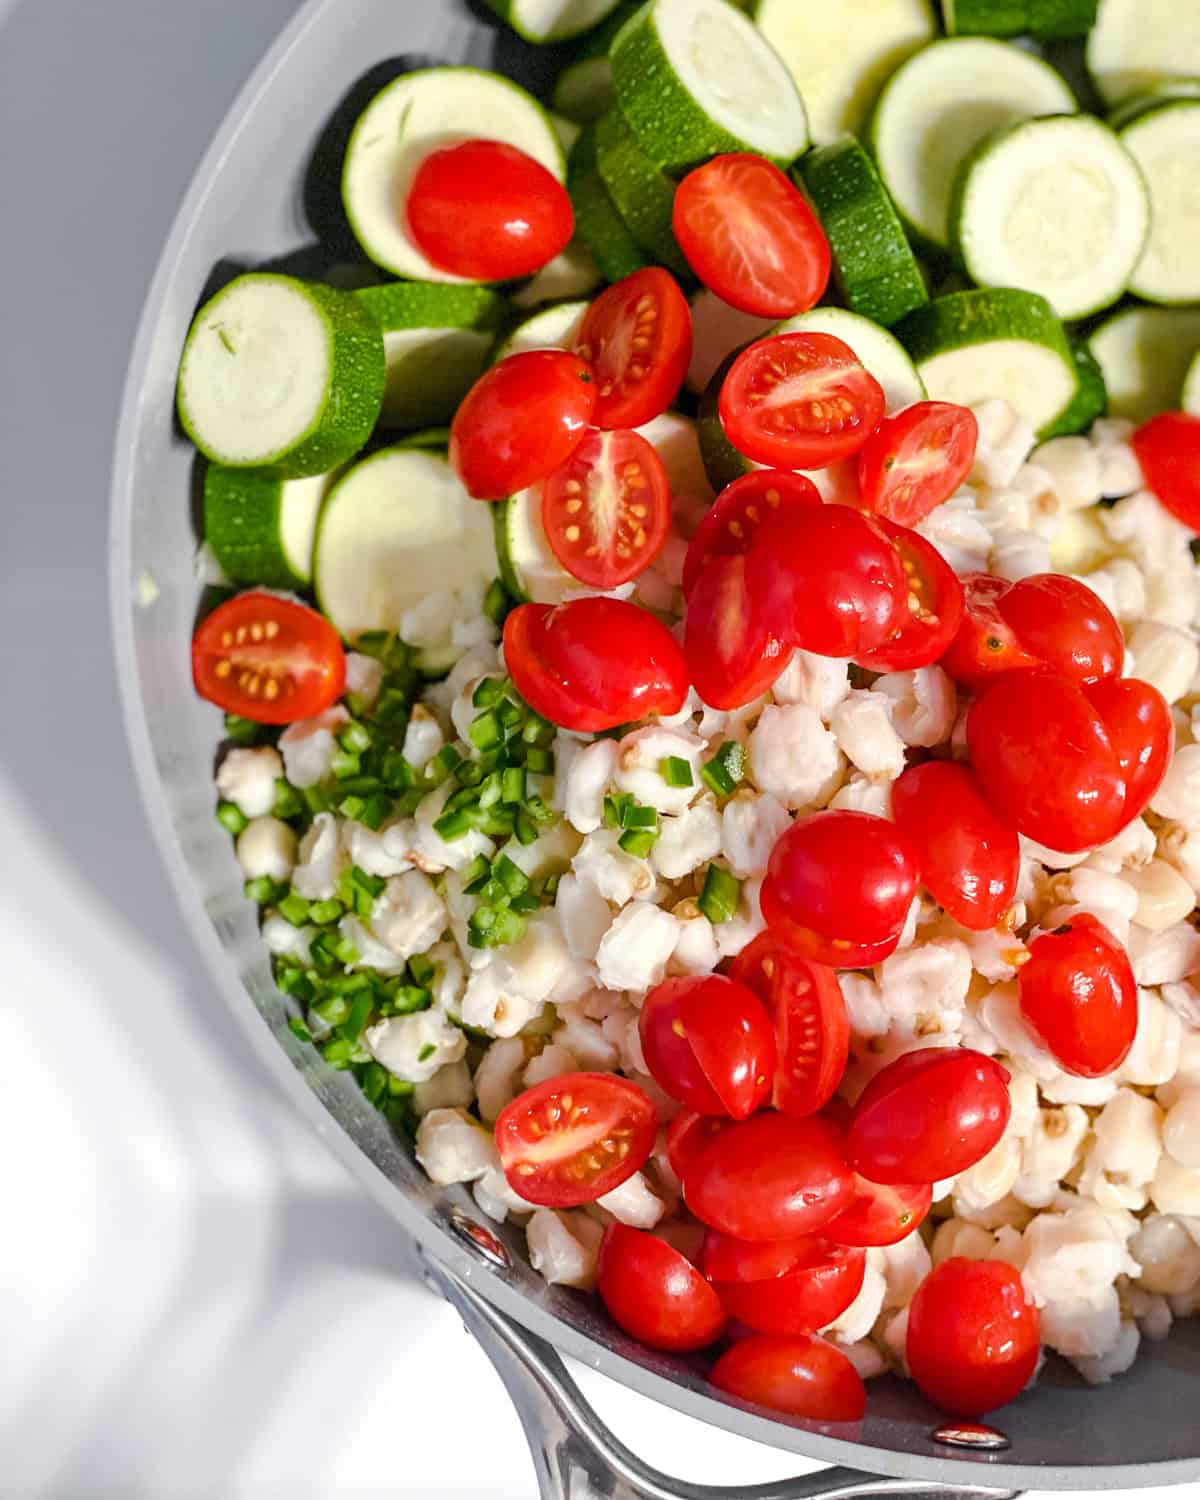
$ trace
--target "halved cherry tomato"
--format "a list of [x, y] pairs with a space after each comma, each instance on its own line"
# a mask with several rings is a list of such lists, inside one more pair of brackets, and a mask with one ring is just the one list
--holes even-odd
[[1029, 960], [1017, 971], [1022, 1018], [1067, 1072], [1086, 1077], [1100, 1077], [1113, 1071], [1126, 1059], [1135, 1039], [1138, 1017], [1138, 992], [1128, 954], [1108, 928], [1089, 913], [1081, 913], [1031, 943]]
[[1081, 684], [1119, 676], [1124, 659], [1124, 641], [1119, 624], [1095, 591], [1077, 579], [1054, 573], [1029, 576], [1012, 585], [989, 575], [970, 575], [964, 580], [965, 612], [959, 632], [942, 658], [941, 666], [960, 683], [978, 689], [1000, 673], [1042, 664]]
[[1083, 688], [1044, 668], [1005, 673], [983, 691], [972, 706], [967, 719], [967, 738], [971, 764], [984, 795], [998, 815], [1029, 837], [1056, 851], [1073, 852], [1103, 844], [1125, 826], [1125, 779], [1117, 756], [1099, 713]]
[[782, 468], [817, 469], [857, 454], [884, 416], [886, 401], [882, 388], [843, 341], [823, 332], [776, 334], [753, 343], [734, 360], [720, 392], [719, 415], [730, 442], [750, 459]]
[[1124, 781], [1125, 795], [1121, 827], [1140, 815], [1161, 785], [1174, 752], [1175, 731], [1170, 709], [1161, 693], [1150, 684], [1135, 678], [1110, 678], [1085, 686], [1085, 694], [1100, 716]]
[[730, 1125], [706, 1143], [693, 1160], [683, 1183], [687, 1206], [704, 1223], [736, 1238], [758, 1240], [793, 1238], [818, 1231], [848, 1203], [852, 1176], [844, 1158], [839, 1132], [827, 1122], [815, 1117], [799, 1121], [775, 1112], [766, 1112]]
[[969, 929], [981, 931], [995, 927], [1013, 904], [1019, 872], [1020, 854], [1017, 831], [994, 813], [968, 767], [948, 762], [932, 761], [906, 769], [892, 786], [892, 813], [897, 826], [907, 834], [917, 852], [923, 884], [950, 916]]
[[851, 1167], [873, 1182], [903, 1184], [940, 1181], [963, 1171], [987, 1154], [1001, 1137], [1011, 1112], [1007, 1071], [990, 1057], [964, 1047], [926, 1047], [904, 1054], [885, 1067], [871, 1080], [857, 1102], [845, 1141]]
[[758, 469], [740, 477], [724, 489], [705, 513], [689, 545], [684, 564], [682, 585], [685, 596], [690, 594], [704, 567], [716, 556], [745, 554], [762, 522], [798, 507], [822, 504], [820, 493], [809, 478], [791, 471]]
[[860, 1421], [865, 1413], [866, 1397], [863, 1382], [851, 1361], [830, 1343], [808, 1335], [774, 1336], [765, 1334], [741, 1340], [719, 1358], [708, 1379], [718, 1389], [742, 1401], [817, 1422], [844, 1423]]
[[761, 1332], [780, 1334], [812, 1333], [829, 1325], [846, 1311], [862, 1289], [866, 1260], [864, 1249], [837, 1245], [810, 1235], [790, 1268], [780, 1276], [750, 1280], [719, 1281], [706, 1263], [705, 1267], [728, 1315]]
[[476, 281], [501, 281], [532, 275], [566, 247], [574, 231], [574, 213], [566, 189], [540, 162], [513, 146], [494, 139], [472, 139], [431, 151], [416, 170], [406, 202], [407, 227], [418, 248], [438, 269]]
[[823, 1243], [808, 1235], [771, 1241], [753, 1241], [736, 1238], [708, 1228], [704, 1233], [700, 1263], [705, 1275], [714, 1282], [756, 1282], [784, 1276], [804, 1261], [814, 1243]]
[[905, 1353], [914, 1380], [929, 1400], [949, 1413], [975, 1417], [1013, 1400], [1027, 1385], [1037, 1365], [1040, 1343], [1040, 1319], [1036, 1308], [1028, 1298], [1018, 1270], [1003, 1261], [976, 1261], [954, 1256], [940, 1263], [926, 1276], [910, 1304]]
[[695, 1159], [706, 1143], [729, 1124], [729, 1118], [723, 1115], [703, 1115], [685, 1107], [677, 1113], [668, 1125], [666, 1135], [666, 1151], [670, 1168], [682, 1182]]
[[701, 573], [689, 597], [685, 631], [684, 651], [691, 677], [701, 699], [713, 709], [728, 710], [740, 708], [765, 692], [785, 668], [792, 652], [766, 625], [761, 605], [748, 586], [746, 557], [725, 555], [714, 558]]
[[457, 409], [451, 425], [449, 457], [467, 492], [478, 499], [497, 500], [539, 482], [564, 464], [584, 438], [596, 408], [597, 388], [592, 369], [576, 356], [561, 350], [536, 350], [512, 355], [496, 364], [476, 382]]
[[825, 292], [831, 269], [831, 250], [821, 225], [805, 198], [780, 169], [757, 154], [735, 153], [716, 157], [687, 175], [674, 193], [673, 229], [682, 251], [699, 279], [725, 302], [748, 314], [777, 319], [795, 316], [814, 306]]
[[960, 628], [963, 611], [963, 587], [938, 549], [917, 533], [880, 516], [878, 523], [898, 551], [907, 582], [906, 609], [895, 632], [877, 648], [858, 656], [858, 663], [869, 670], [883, 673], [914, 670], [938, 661]]
[[1174, 516], [1193, 531], [1200, 530], [1200, 417], [1179, 412], [1165, 412], [1154, 417], [1135, 432], [1132, 443], [1148, 487]]
[[641, 436], [630, 430], [591, 431], [563, 466], [553, 472], [542, 484], [542, 525], [551, 548], [563, 567], [582, 582], [599, 589], [610, 589], [637, 576], [654, 560], [666, 540], [671, 520], [671, 498], [668, 477], [655, 449]]
[[652, 1151], [657, 1133], [657, 1116], [651, 1099], [637, 1085], [615, 1074], [579, 1072], [562, 1075], [523, 1091], [497, 1117], [494, 1136], [503, 1170], [511, 1187], [530, 1202], [554, 1208], [590, 1203], [617, 1187], [640, 1169]]
[[191, 651], [194, 687], [199, 695], [229, 713], [266, 724], [286, 724], [318, 715], [340, 698], [345, 682], [345, 652], [337, 632], [327, 619], [312, 609], [270, 593], [255, 591], [240, 594], [222, 603], [199, 623], [193, 637]]
[[691, 360], [692, 344], [691, 314], [688, 303], [674, 278], [662, 268], [653, 267], [638, 271], [607, 288], [590, 305], [576, 342], [576, 352], [595, 368], [597, 382], [596, 425], [605, 428], [637, 428], [665, 411], [678, 393]]
[[832, 969], [806, 960], [768, 931], [759, 934], [735, 959], [729, 974], [760, 996], [774, 1025], [777, 1062], [771, 1093], [773, 1107], [796, 1118], [815, 1113], [825, 1105], [842, 1079], [849, 1053], [849, 1023], [840, 984]]
[[600, 1249], [597, 1288], [610, 1316], [627, 1333], [649, 1347], [678, 1352], [697, 1350], [717, 1340], [727, 1320], [718, 1295], [703, 1275], [680, 1252], [656, 1236], [616, 1222], [607, 1228]]
[[919, 867], [915, 850], [907, 836], [890, 821], [861, 811], [828, 810], [797, 819], [776, 841], [760, 895], [762, 914], [779, 939], [813, 962], [834, 967], [864, 967], [881, 961], [895, 949], [919, 882]]
[[978, 422], [970, 408], [953, 403], [924, 401], [884, 418], [858, 456], [858, 474], [863, 503], [877, 514], [910, 528], [950, 497], [964, 481], [973, 464], [978, 437]]
[[559, 726], [579, 732], [594, 733], [655, 714], [677, 714], [687, 695], [689, 680], [684, 655], [670, 633], [652, 614], [625, 601], [602, 597], [590, 597], [556, 606], [524, 604], [511, 611], [504, 624], [504, 659], [518, 692], [535, 711]]
[[872, 1182], [856, 1172], [852, 1199], [848, 1207], [825, 1227], [824, 1236], [835, 1243], [861, 1247], [889, 1246], [905, 1238], [923, 1222], [932, 1207], [932, 1186], [926, 1183], [910, 1184], [881, 1184]]
[[748, 587], [772, 634], [785, 642], [827, 656], [856, 657], [879, 648], [894, 635], [907, 616], [908, 585], [901, 556], [880, 522], [846, 505], [796, 506], [764, 522], [753, 538], [747, 560]]
[[775, 1042], [767, 1012], [755, 992], [733, 978], [716, 974], [670, 978], [655, 986], [646, 997], [640, 1013], [639, 1032], [645, 1060], [652, 1076], [669, 1095], [702, 1114], [726, 1114], [741, 1120], [753, 1113], [768, 1097], [775, 1068]]

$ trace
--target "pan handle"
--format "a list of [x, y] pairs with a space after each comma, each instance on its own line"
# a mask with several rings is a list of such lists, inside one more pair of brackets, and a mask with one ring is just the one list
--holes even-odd
[[616, 1438], [579, 1391], [558, 1354], [550, 1345], [500, 1313], [476, 1290], [431, 1259], [426, 1259], [428, 1279], [453, 1305], [498, 1372], [512, 1398], [531, 1449], [541, 1500], [706, 1500], [1011, 1500], [1020, 1492], [977, 1486], [954, 1486], [874, 1476], [847, 1468], [831, 1467], [813, 1475], [756, 1486], [714, 1488], [671, 1478], [647, 1465]]

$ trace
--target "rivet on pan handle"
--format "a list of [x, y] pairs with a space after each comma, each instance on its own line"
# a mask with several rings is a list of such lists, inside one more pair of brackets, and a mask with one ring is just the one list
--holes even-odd
[[831, 1467], [814, 1475], [757, 1486], [714, 1488], [671, 1478], [645, 1464], [616, 1438], [583, 1397], [552, 1346], [509, 1320], [470, 1287], [432, 1260], [426, 1259], [427, 1278], [454, 1306], [499, 1373], [515, 1405], [532, 1452], [541, 1500], [708, 1500], [1012, 1500], [1018, 1492], [982, 1487], [937, 1485], [915, 1480], [880, 1478], [847, 1468]]

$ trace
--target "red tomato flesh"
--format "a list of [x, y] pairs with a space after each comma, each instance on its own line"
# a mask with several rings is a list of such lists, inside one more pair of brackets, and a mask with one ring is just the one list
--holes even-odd
[[871, 814], [848, 810], [828, 810], [797, 819], [781, 836], [772, 851], [760, 897], [762, 915], [778, 938], [810, 961], [832, 967], [864, 967], [881, 961], [895, 949], [920, 878], [916, 852], [906, 835], [891, 822]]
[[732, 978], [715, 974], [666, 979], [648, 993], [640, 1013], [639, 1030], [645, 1059], [651, 1075], [674, 1098], [702, 1114], [726, 1114], [742, 1120], [759, 1108], [769, 1094], [775, 1067], [775, 1040], [765, 1008], [752, 989]]
[[451, 425], [449, 459], [467, 491], [476, 498], [490, 500], [504, 498], [543, 480], [566, 462], [584, 438], [596, 408], [596, 383], [590, 367], [578, 357], [560, 350], [536, 350], [510, 356], [496, 364], [476, 382], [457, 409]]
[[829, 1325], [844, 1313], [861, 1291], [865, 1274], [866, 1257], [863, 1249], [838, 1245], [810, 1236], [790, 1268], [780, 1276], [750, 1280], [718, 1280], [706, 1262], [704, 1271], [713, 1279], [715, 1288], [728, 1315], [761, 1332], [779, 1334], [812, 1333]]
[[594, 733], [655, 714], [672, 715], [683, 706], [689, 683], [686, 659], [669, 631], [652, 614], [625, 601], [601, 597], [590, 597], [553, 607], [529, 603], [512, 610], [505, 621], [503, 645], [506, 666], [519, 693], [534, 710], [557, 725], [577, 732]]
[[760, 526], [775, 515], [787, 513], [796, 508], [821, 504], [821, 495], [811, 480], [792, 471], [759, 469], [742, 476], [725, 488], [704, 515], [688, 547], [682, 577], [684, 595], [690, 595], [702, 571], [718, 555], [741, 555], [746, 553]]
[[439, 269], [475, 281], [500, 281], [532, 275], [566, 247], [574, 232], [574, 216], [570, 198], [564, 186], [538, 161], [513, 146], [497, 140], [476, 139], [430, 151], [412, 179], [406, 205], [408, 229], [419, 250]]
[[340, 698], [345, 684], [345, 653], [337, 632], [325, 617], [305, 606], [269, 593], [256, 591], [240, 594], [222, 603], [198, 624], [191, 647], [193, 682], [198, 694], [227, 712], [265, 724], [286, 724], [316, 716]]
[[645, 1092], [630, 1081], [613, 1074], [579, 1072], [560, 1076], [525, 1090], [502, 1111], [495, 1123], [495, 1139], [504, 1173], [511, 1187], [530, 1202], [554, 1208], [591, 1203], [627, 1180], [646, 1162], [658, 1135], [655, 1107]]
[[963, 588], [955, 573], [934, 546], [918, 534], [880, 516], [877, 523], [892, 542], [902, 563], [907, 587], [906, 608], [895, 631], [881, 645], [858, 656], [858, 663], [873, 672], [912, 671], [937, 661], [958, 632], [963, 615]]
[[648, 1347], [677, 1352], [694, 1351], [714, 1342], [723, 1330], [726, 1319], [719, 1297], [707, 1280], [682, 1254], [657, 1236], [617, 1223], [608, 1226], [600, 1250], [597, 1287], [609, 1315], [626, 1332]]
[[814, 1241], [813, 1235], [770, 1241], [754, 1241], [739, 1239], [709, 1228], [704, 1234], [700, 1263], [705, 1275], [714, 1282], [757, 1282], [782, 1277], [806, 1260]]
[[847, 1204], [851, 1188], [851, 1174], [845, 1160], [838, 1131], [819, 1118], [796, 1120], [778, 1113], [766, 1112], [730, 1125], [706, 1143], [693, 1160], [683, 1183], [687, 1206], [704, 1224], [737, 1238], [755, 1240], [786, 1239], [817, 1232]]
[[667, 1127], [666, 1138], [666, 1149], [669, 1165], [681, 1183], [704, 1145], [730, 1123], [728, 1117], [723, 1115], [704, 1115], [685, 1107], [676, 1114]]
[[670, 528], [671, 500], [668, 478], [657, 453], [643, 437], [630, 430], [590, 431], [563, 466], [547, 477], [542, 486], [542, 525], [551, 548], [561, 565], [580, 581], [599, 589], [611, 589], [639, 575], [660, 552]]
[[688, 303], [674, 278], [662, 268], [652, 267], [637, 272], [606, 288], [591, 304], [578, 335], [576, 352], [594, 367], [598, 384], [594, 423], [603, 428], [634, 428], [642, 426], [666, 410], [678, 393], [690, 364], [692, 348], [691, 312]]
[[1060, 927], [1037, 938], [1030, 947], [1028, 960], [1018, 972], [1021, 1013], [1027, 1024], [1067, 1072], [1086, 1077], [1100, 1077], [1115, 1070], [1126, 1058], [1135, 1038], [1138, 1016], [1137, 988], [1128, 954], [1107, 927], [1088, 913], [1072, 917]]
[[849, 1054], [849, 1023], [840, 984], [832, 969], [806, 960], [767, 931], [762, 933], [735, 958], [729, 974], [760, 997], [774, 1025], [777, 1062], [770, 1096], [775, 1109], [798, 1118], [817, 1112], [828, 1102], [841, 1081]]
[[689, 597], [685, 630], [684, 651], [692, 681], [701, 699], [712, 708], [730, 710], [742, 707], [766, 691], [785, 668], [791, 652], [768, 627], [761, 604], [749, 587], [746, 557], [725, 555], [714, 558], [699, 576]]
[[892, 813], [897, 826], [909, 837], [917, 854], [923, 883], [937, 901], [954, 919], [969, 929], [981, 931], [995, 927], [1012, 907], [1019, 873], [1020, 852], [1017, 831], [995, 815], [969, 769], [954, 763], [933, 761], [906, 769], [892, 787]]
[[897, 1058], [873, 1077], [856, 1104], [845, 1142], [851, 1167], [872, 1181], [887, 1184], [933, 1183], [958, 1174], [985, 1156], [999, 1140], [1011, 1114], [1007, 1071], [991, 1058], [966, 1047], [921, 1048]]
[[884, 416], [886, 402], [883, 390], [844, 342], [826, 333], [801, 332], [773, 335], [752, 344], [735, 359], [725, 379], [719, 398], [719, 416], [730, 442], [748, 458], [781, 468], [818, 469], [850, 457], [861, 449]]
[[1193, 531], [1200, 530], [1200, 417], [1177, 412], [1167, 412], [1154, 417], [1135, 432], [1132, 443], [1147, 484], [1167, 510]]
[[1019, 1272], [1008, 1263], [951, 1257], [934, 1268], [921, 1284], [910, 1306], [905, 1353], [914, 1379], [927, 1398], [948, 1413], [977, 1417], [1012, 1400], [1026, 1387], [1036, 1368], [1040, 1343], [1039, 1313], [1026, 1296]]
[[1111, 678], [1088, 685], [1083, 691], [1099, 715], [1115, 755], [1126, 788], [1121, 827], [1140, 815], [1161, 785], [1174, 752], [1175, 731], [1170, 709], [1161, 693], [1148, 683], [1135, 678]]
[[848, 1358], [828, 1342], [806, 1334], [787, 1336], [761, 1335], [745, 1339], [730, 1348], [714, 1365], [709, 1378], [714, 1387], [739, 1400], [810, 1421], [844, 1423], [860, 1421], [865, 1413], [866, 1397], [862, 1379]]
[[925, 1220], [932, 1205], [932, 1184], [879, 1184], [855, 1172], [852, 1198], [848, 1207], [825, 1227], [824, 1235], [837, 1244], [862, 1247], [887, 1246], [903, 1240]]
[[924, 401], [884, 418], [858, 456], [858, 474], [863, 503], [876, 513], [910, 528], [950, 497], [958, 489], [973, 466], [978, 437], [978, 423], [971, 409], [952, 403]]
[[758, 155], [735, 153], [716, 157], [688, 174], [675, 191], [673, 229], [683, 253], [701, 281], [727, 303], [748, 314], [779, 319], [795, 316], [813, 307], [825, 292], [832, 266], [829, 244], [814, 211], [782, 170]]

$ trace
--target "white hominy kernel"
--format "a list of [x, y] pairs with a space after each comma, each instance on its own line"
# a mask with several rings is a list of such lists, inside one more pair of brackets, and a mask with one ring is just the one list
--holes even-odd
[[1143, 866], [1153, 858], [1156, 846], [1155, 834], [1143, 818], [1137, 818], [1128, 824], [1110, 841], [1093, 849], [1085, 862], [1088, 868], [1094, 868], [1112, 874]]
[[614, 1071], [619, 1063], [617, 1050], [596, 1021], [586, 1018], [574, 1003], [556, 1007], [561, 1023], [553, 1034], [553, 1042], [569, 1049], [575, 1056], [581, 1068], [590, 1071]]
[[890, 819], [892, 815], [892, 781], [873, 779], [856, 770], [837, 791], [828, 804], [829, 809], [867, 812], [875, 816]]
[[834, 1343], [853, 1365], [864, 1382], [887, 1373], [887, 1362], [875, 1344], [865, 1337], [854, 1344], [845, 1344], [835, 1338]]
[[1034, 450], [1029, 461], [1047, 471], [1062, 502], [1070, 510], [1080, 510], [1097, 503], [1102, 494], [1102, 466], [1098, 451], [1085, 436], [1068, 436], [1049, 441]]
[[542, 1003], [531, 1001], [518, 990], [507, 962], [495, 957], [491, 962], [471, 973], [460, 1002], [460, 1015], [465, 1024], [495, 1037], [515, 1037], [542, 1011]]
[[523, 1082], [525, 1088], [530, 1088], [558, 1077], [580, 1070], [580, 1061], [569, 1047], [557, 1042], [551, 1042], [531, 1058], [525, 1068]]
[[951, 735], [957, 712], [957, 691], [952, 680], [939, 666], [932, 665], [912, 671], [889, 673], [878, 678], [873, 685], [874, 690], [884, 694], [892, 700], [892, 723], [906, 745], [930, 747], [943, 743]]
[[759, 897], [762, 881], [757, 878], [744, 881], [738, 912], [729, 920], [716, 925], [715, 934], [718, 946], [723, 957], [733, 957], [749, 944], [766, 926], [762, 916]]
[[313, 901], [328, 899], [334, 895], [340, 867], [338, 830], [333, 814], [319, 813], [300, 842], [297, 863], [292, 873], [292, 887], [305, 898]]
[[557, 1210], [539, 1207], [532, 1215], [525, 1230], [531, 1267], [549, 1283], [591, 1289], [595, 1283], [600, 1243], [603, 1237], [603, 1226], [580, 1210]]
[[1158, 689], [1169, 704], [1175, 703], [1186, 695], [1200, 665], [1200, 651], [1193, 631], [1144, 620], [1133, 631], [1128, 644], [1136, 660], [1138, 677]]
[[1137, 927], [1131, 929], [1128, 940], [1127, 949], [1138, 985], [1152, 987], [1184, 980], [1200, 969], [1200, 934], [1185, 920], [1158, 931]]
[[1141, 1185], [1150, 1181], [1162, 1151], [1162, 1111], [1154, 1101], [1130, 1088], [1121, 1088], [1112, 1100], [1107, 1103], [1093, 1122], [1096, 1143], [1093, 1152], [1097, 1164], [1105, 1173], [1130, 1185]]
[[628, 906], [616, 918], [597, 949], [596, 960], [600, 982], [606, 989], [646, 991], [662, 979], [679, 935], [680, 923], [669, 913], [649, 902], [637, 902]]
[[1159, 1213], [1148, 1215], [1130, 1241], [1129, 1250], [1141, 1269], [1136, 1282], [1149, 1292], [1172, 1296], [1187, 1292], [1200, 1281], [1200, 1247], [1177, 1218]]
[[1137, 1275], [1137, 1264], [1126, 1249], [1124, 1237], [1113, 1219], [1096, 1207], [1083, 1203], [1065, 1212], [1042, 1212], [1032, 1219], [1023, 1233], [1028, 1255], [1022, 1274], [1025, 1286], [1039, 1307], [1081, 1298], [1091, 1299], [1102, 1296], [1121, 1274]]
[[629, 854], [619, 847], [620, 832], [603, 828], [586, 835], [580, 848], [572, 859], [572, 871], [613, 905], [623, 906], [636, 898], [649, 896], [654, 889], [654, 876], [647, 860]]
[[282, 734], [279, 741], [279, 751], [282, 756], [283, 770], [276, 774], [285, 774], [289, 782], [301, 789], [312, 787], [329, 775], [333, 756], [338, 748], [335, 736], [336, 729], [349, 721], [349, 715], [341, 705], [336, 705], [318, 717], [293, 723]]
[[1083, 1108], [1076, 1104], [1068, 1104], [1060, 1108], [1040, 1109], [1029, 1133], [1022, 1145], [1021, 1171], [1013, 1186], [1014, 1196], [1032, 1208], [1044, 1208], [1053, 1202], [1060, 1180], [1070, 1172], [1078, 1160], [1089, 1129], [1089, 1120]]
[[1127, 870], [1122, 878], [1137, 894], [1138, 902], [1133, 921], [1139, 926], [1153, 932], [1161, 932], [1183, 921], [1191, 912], [1195, 904], [1195, 893], [1187, 881], [1166, 859], [1155, 859], [1148, 864]]
[[830, 1324], [820, 1331], [823, 1335], [836, 1341], [841, 1345], [854, 1345], [865, 1339], [874, 1325], [883, 1307], [887, 1285], [884, 1274], [874, 1265], [868, 1264], [865, 1269], [862, 1287], [852, 1303]]
[[491, 1125], [519, 1091], [519, 1078], [525, 1066], [527, 1054], [525, 1042], [519, 1037], [495, 1039], [485, 1051], [474, 1076], [474, 1085], [481, 1118]]
[[1087, 1382], [1092, 1385], [1106, 1384], [1116, 1375], [1123, 1374], [1131, 1368], [1136, 1359], [1141, 1339], [1141, 1334], [1138, 1324], [1131, 1320], [1122, 1320], [1119, 1325], [1115, 1339], [1103, 1353], [1092, 1355], [1078, 1355], [1070, 1361]]
[[839, 783], [843, 772], [843, 762], [836, 737], [825, 728], [815, 710], [803, 705], [767, 705], [750, 737], [749, 746], [753, 780], [760, 790], [774, 796], [789, 809], [796, 809], [825, 804]]
[[969, 478], [969, 483], [1001, 488], [1009, 486], [1034, 448], [1036, 435], [1031, 424], [1007, 402], [1001, 399], [990, 399], [972, 406], [978, 425], [979, 432], [974, 466]]
[[[680, 814], [704, 789], [699, 772], [705, 746], [696, 736], [679, 729], [668, 729], [653, 724], [633, 731], [620, 740], [612, 779], [619, 790], [633, 796], [641, 804], [653, 807], [663, 814]], [[692, 777], [690, 785], [680, 787], [670, 785], [661, 773], [661, 764], [669, 758], [681, 759], [688, 764]]]
[[1096, 1289], [1091, 1295], [1059, 1298], [1046, 1304], [1040, 1311], [1040, 1332], [1043, 1344], [1069, 1358], [1102, 1358], [1117, 1346], [1120, 1336], [1120, 1314], [1119, 1299], [1115, 1287], [1108, 1285]]
[[253, 748], [234, 747], [226, 752], [216, 773], [216, 786], [223, 800], [234, 803], [247, 818], [254, 819], [269, 814], [274, 806], [276, 794], [276, 780], [284, 775], [284, 765], [279, 753], [271, 746]]
[[645, 1230], [653, 1228], [661, 1219], [665, 1211], [665, 1203], [652, 1191], [644, 1174], [640, 1171], [633, 1174], [628, 1180], [596, 1200], [599, 1207], [610, 1213], [621, 1223]]
[[722, 818], [713, 802], [706, 800], [680, 812], [676, 817], [664, 816], [661, 820], [660, 835], [651, 852], [650, 861], [653, 869], [665, 880], [679, 880], [715, 857], [722, 849]]
[[1162, 1133], [1164, 1146], [1174, 1160], [1194, 1171], [1200, 1171], [1200, 1085], [1182, 1090], [1170, 1107], [1164, 1120]]
[[1159, 1159], [1154, 1178], [1150, 1188], [1150, 1196], [1156, 1208], [1163, 1213], [1177, 1214], [1192, 1217], [1200, 1216], [1200, 1172], [1184, 1166], [1169, 1154], [1164, 1154]]
[[844, 661], [796, 649], [783, 672], [774, 682], [771, 692], [776, 703], [787, 705], [804, 705], [814, 710], [824, 722], [828, 723], [834, 710], [850, 691], [848, 668]]
[[1016, 583], [1024, 578], [1051, 571], [1048, 541], [1031, 530], [996, 534], [989, 561], [990, 571], [997, 576]]
[[959, 1173], [955, 1181], [954, 1202], [956, 1211], [960, 1214], [983, 1210], [1005, 1198], [1012, 1190], [1020, 1172], [1022, 1156], [1021, 1143], [1012, 1133], [1007, 1131], [990, 1151], [972, 1166]]
[[1194, 892], [1200, 889], [1200, 828], [1189, 829], [1184, 827], [1167, 825], [1160, 834], [1159, 851], [1164, 859], [1183, 876]]
[[1182, 1024], [1178, 1015], [1166, 1007], [1158, 994], [1154, 990], [1138, 989], [1138, 1023], [1133, 1047], [1117, 1073], [1118, 1081], [1136, 1086], [1153, 1087], [1164, 1083], [1174, 1076], [1179, 1063], [1182, 1037]]
[[263, 816], [251, 820], [237, 837], [236, 855], [243, 874], [249, 879], [265, 877], [278, 882], [286, 881], [292, 873], [297, 857], [297, 838], [290, 826], [281, 820], [271, 816]]
[[668, 974], [710, 974], [720, 961], [721, 953], [717, 943], [715, 926], [698, 909], [693, 901], [685, 901], [676, 906], [672, 913], [680, 923], [680, 935], [668, 964]]
[[1144, 482], [1140, 464], [1132, 447], [1126, 442], [1106, 444], [1098, 449], [1101, 471], [1100, 481], [1102, 497], [1111, 499], [1123, 497], [1138, 491]]
[[882, 1352], [892, 1366], [902, 1374], [908, 1375], [906, 1352], [909, 1310], [906, 1306], [889, 1319], [882, 1319], [874, 1336]]
[[763, 874], [775, 843], [792, 821], [782, 802], [770, 794], [757, 795], [744, 788], [728, 800], [720, 816], [721, 829], [720, 844], [733, 873], [740, 878]]
[[436, 1108], [469, 1108], [475, 1097], [470, 1071], [465, 1060], [461, 1058], [444, 1066], [429, 1080], [415, 1086], [413, 1098], [414, 1109], [418, 1115], [424, 1115]]
[[264, 919], [260, 931], [264, 945], [271, 954], [294, 957], [306, 964], [311, 960], [311, 944], [318, 931], [314, 926], [296, 927], [274, 912], [269, 912]]
[[524, 1199], [513, 1190], [499, 1167], [492, 1167], [472, 1184], [472, 1195], [481, 1212], [496, 1222], [504, 1223], [511, 1214], [522, 1220], [535, 1209], [535, 1205]]
[[417, 1129], [415, 1155], [432, 1181], [440, 1185], [474, 1181], [491, 1168], [498, 1166], [498, 1157], [492, 1134], [485, 1130], [462, 1109], [435, 1109], [424, 1116]]
[[619, 750], [615, 740], [599, 739], [576, 754], [567, 770], [562, 800], [564, 815], [579, 832], [587, 834], [599, 829], [603, 820], [604, 796], [616, 772]]
[[990, 1259], [995, 1247], [995, 1238], [991, 1231], [961, 1219], [953, 1217], [942, 1221], [935, 1232], [931, 1249], [932, 1263], [936, 1265], [947, 1259], [958, 1257], [973, 1259]]

